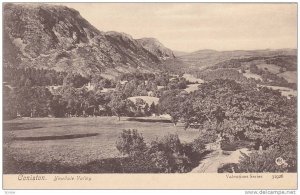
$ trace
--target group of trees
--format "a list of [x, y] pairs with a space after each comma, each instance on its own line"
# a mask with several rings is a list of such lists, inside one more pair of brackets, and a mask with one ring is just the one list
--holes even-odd
[[[19, 68], [4, 67], [3, 72], [5, 82], [3, 87], [4, 93], [3, 99], [5, 104], [4, 111], [4, 118], [8, 119], [18, 117], [16, 116], [37, 117], [45, 117], [50, 115], [55, 117], [74, 116], [101, 115], [111, 115], [111, 111], [107, 105], [111, 98], [109, 94], [104, 94], [100, 93], [103, 88], [108, 88], [115, 87], [115, 82], [97, 75], [86, 77], [78, 74], [62, 72], [57, 72], [53, 70], [49, 70], [30, 68], [23, 69]], [[95, 90], [89, 91], [84, 87], [90, 82], [95, 86]], [[58, 89], [50, 90], [49, 86], [60, 86]]]
[[227, 79], [234, 80], [240, 83], [256, 85], [257, 81], [255, 79], [249, 78], [249, 79], [243, 76], [244, 75], [237, 70], [235, 69], [217, 69], [215, 70], [208, 70], [197, 72], [196, 73], [197, 77], [202, 79], [206, 81], [213, 81], [219, 79]]
[[95, 90], [102, 90], [104, 88], [115, 88], [116, 86], [116, 82], [113, 80], [104, 78], [99, 75], [93, 75], [93, 76], [90, 80], [91, 86], [92, 84], [95, 88]]
[[119, 76], [119, 80], [124, 81], [138, 80], [139, 81], [151, 81], [157, 85], [160, 86], [167, 86], [171, 77], [171, 75], [170, 74], [165, 72], [161, 73], [155, 73], [157, 74], [151, 73], [134, 72], [132, 73], [125, 73]]
[[26, 86], [24, 85], [31, 86], [43, 86], [58, 85], [62, 85], [64, 79], [67, 75], [67, 73], [65, 72], [57, 72], [53, 70], [49, 70], [32, 68], [21, 68], [3, 67], [3, 81], [8, 83], [12, 86]]
[[128, 98], [128, 97], [139, 96], [147, 96], [150, 91], [153, 93], [153, 96], [157, 96], [158, 92], [158, 89], [156, 84], [152, 81], [148, 81], [133, 79], [123, 84], [119, 83], [118, 83], [116, 87], [116, 91], [119, 91], [123, 95]]
[[13, 90], [7, 87], [2, 88], [5, 95], [3, 97], [3, 101], [5, 105], [3, 111], [4, 119], [9, 119], [14, 118], [18, 116], [28, 116], [32, 117], [37, 116], [48, 116], [48, 110], [52, 97], [52, 95], [48, 89], [42, 86], [31, 87], [25, 86], [24, 87], [16, 88]]
[[240, 84], [232, 80], [215, 80], [211, 82], [202, 84], [199, 89], [189, 94], [183, 93], [179, 91], [172, 91], [165, 93], [160, 100], [158, 106], [160, 110], [171, 115], [174, 124], [180, 120], [184, 123], [186, 128], [193, 126], [194, 124], [198, 124], [197, 128], [207, 132], [214, 132], [219, 135], [225, 140], [232, 142], [237, 140], [254, 141], [256, 150], [260, 145], [265, 149], [274, 149], [280, 151], [287, 160], [289, 165], [295, 165], [296, 159], [296, 141], [294, 135], [296, 135], [296, 98], [287, 99], [278, 92], [267, 88], [257, 88], [250, 85]]
[[153, 101], [150, 105], [140, 98], [137, 98], [135, 102], [132, 101], [123, 96], [122, 93], [117, 92], [113, 92], [115, 93], [112, 93], [110, 97], [111, 97], [110, 101], [108, 104], [108, 109], [109, 107], [113, 115], [118, 116], [119, 121], [121, 116], [130, 116], [130, 117], [134, 116], [139, 117], [146, 116], [150, 116], [153, 114], [158, 114], [157, 107]]
[[[51, 116], [57, 117], [72, 116], [107, 115], [126, 116], [148, 116], [158, 112], [154, 103], [150, 105], [140, 100], [136, 102], [132, 102], [127, 98], [135, 96], [154, 96], [159, 97], [167, 90], [185, 89], [188, 83], [182, 76], [176, 77], [170, 75], [166, 73], [161, 74], [143, 73], [134, 73], [121, 75], [120, 78], [120, 82], [109, 80], [97, 75], [86, 77], [77, 74], [61, 72], [57, 72], [52, 70], [41, 70], [32, 68], [24, 69], [18, 69], [6, 67], [4, 70], [6, 84], [4, 85], [5, 89], [4, 100], [7, 106], [4, 113], [7, 118], [14, 118], [17, 116], [40, 117]], [[115, 87], [114, 91], [103, 93], [102, 88], [112, 88]], [[85, 87], [89, 82], [93, 87], [91, 91]], [[58, 88], [48, 88], [53, 85], [58, 85]], [[163, 86], [158, 89], [159, 85]], [[127, 81], [123, 83], [121, 80]], [[18, 76], [13, 76], [14, 73]]]
[[[121, 75], [120, 78], [123, 82], [119, 82], [116, 86], [116, 91], [118, 91], [122, 93], [125, 97], [142, 96], [148, 96], [150, 91], [151, 92], [151, 96], [159, 97], [164, 93], [162, 92], [166, 90], [185, 89], [189, 83], [185, 78], [181, 76], [177, 77], [173, 77], [170, 75], [166, 73], [161, 74], [143, 73], [126, 73], [128, 74]], [[159, 89], [158, 86], [162, 86]]]
[[63, 86], [56, 90], [55, 94], [52, 94], [47, 87], [41, 86], [35, 86], [33, 87], [25, 86], [15, 88], [12, 90], [8, 87], [4, 87], [4, 103], [5, 101], [4, 113], [5, 119], [14, 118], [18, 116], [31, 117], [45, 117], [49, 116], [58, 117], [83, 116], [110, 116], [114, 115], [119, 117], [124, 116], [149, 116], [157, 112], [155, 103], [149, 105], [141, 99], [137, 99], [134, 103], [118, 92], [112, 92], [102, 93], [101, 90], [96, 91], [94, 90], [88, 90], [84, 87], [80, 88], [76, 88], [71, 86]]
[[112, 80], [106, 79], [98, 75], [94, 75], [87, 77], [85, 77], [79, 74], [73, 73], [62, 72], [58, 72], [54, 70], [30, 68], [23, 68], [3, 67], [3, 81], [10, 85], [14, 87], [33, 86], [57, 86], [62, 85], [71, 86], [77, 88], [79, 88], [90, 82], [94, 85], [100, 88], [111, 88], [115, 87], [116, 83]]

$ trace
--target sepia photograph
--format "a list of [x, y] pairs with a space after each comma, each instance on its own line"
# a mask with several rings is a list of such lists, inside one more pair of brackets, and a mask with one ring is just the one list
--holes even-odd
[[[16, 176], [16, 181], [51, 180], [43, 175], [53, 175], [53, 182], [71, 180], [92, 180], [88, 175], [136, 176], [140, 174], [161, 176], [183, 175], [187, 178], [216, 174], [227, 178], [244, 177], [237, 174], [258, 178], [267, 173], [272, 174], [272, 179], [290, 179], [285, 174], [297, 174], [297, 18], [297, 3], [74, 3], [7, 3], [2, 3], [2, 48], [3, 152], [3, 176]], [[292, 183], [297, 183], [297, 178], [293, 176]]]

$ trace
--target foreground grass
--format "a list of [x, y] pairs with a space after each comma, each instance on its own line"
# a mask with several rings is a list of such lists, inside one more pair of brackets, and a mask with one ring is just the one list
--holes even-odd
[[[4, 122], [4, 132], [3, 130], [4, 139], [10, 136], [13, 138], [5, 141], [6, 146], [4, 152], [4, 165], [7, 173], [17, 172], [14, 167], [22, 167], [23, 171], [32, 167], [37, 167], [30, 171], [47, 172], [60, 172], [64, 170], [69, 170], [69, 172], [90, 172], [95, 169], [99, 172], [115, 172], [118, 164], [122, 163], [127, 160], [120, 155], [115, 146], [117, 138], [123, 129], [138, 129], [148, 143], [152, 140], [161, 137], [170, 133], [177, 134], [182, 142], [192, 142], [198, 135], [198, 131], [194, 130], [184, 131], [182, 126], [174, 127], [172, 123], [166, 123], [166, 121], [158, 119], [146, 120], [133, 120], [125, 117], [118, 121], [116, 117], [97, 117], [93, 118], [38, 118], [20, 119]], [[101, 167], [110, 166], [117, 166], [114, 168], [96, 169], [95, 167], [102, 163]]]

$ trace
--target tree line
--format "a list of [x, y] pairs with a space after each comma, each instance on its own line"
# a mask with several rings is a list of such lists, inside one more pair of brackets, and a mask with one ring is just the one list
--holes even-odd
[[137, 99], [135, 103], [116, 92], [103, 93], [92, 90], [90, 91], [84, 88], [76, 88], [68, 86], [64, 86], [58, 90], [57, 94], [52, 94], [48, 88], [41, 86], [30, 87], [26, 86], [12, 90], [8, 87], [4, 87], [4, 101], [5, 105], [4, 110], [4, 118], [7, 119], [15, 118], [19, 116], [26, 117], [50, 117], [48, 116], [56, 117], [103, 116], [149, 116], [157, 113], [157, 106], [153, 103], [150, 105], [141, 99]]

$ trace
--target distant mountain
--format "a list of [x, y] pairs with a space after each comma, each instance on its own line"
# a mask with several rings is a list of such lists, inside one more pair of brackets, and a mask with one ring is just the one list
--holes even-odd
[[141, 39], [137, 39], [138, 42], [148, 51], [154, 55], [159, 57], [159, 59], [164, 60], [168, 59], [172, 59], [175, 58], [173, 51], [167, 48], [156, 39], [154, 38], [143, 38]]
[[297, 50], [295, 49], [285, 49], [271, 50], [267, 49], [265, 50], [241, 50], [227, 51], [205, 50], [201, 50], [179, 56], [178, 59], [181, 60], [183, 64], [184, 64], [190, 68], [195, 68], [200, 69], [211, 66], [226, 60], [253, 57], [266, 57], [282, 55], [297, 55]]
[[204, 50], [199, 50], [186, 54], [187, 55], [202, 55], [209, 54], [218, 53], [218, 51], [216, 50], [206, 49], [202, 49]]
[[173, 50], [174, 56], [177, 57], [183, 56], [189, 54], [188, 52], [179, 51]]
[[52, 69], [60, 71], [75, 72], [84, 75], [100, 74], [108, 76], [115, 76], [123, 72], [130, 72], [138, 70], [145, 72], [159, 71], [165, 59], [174, 58], [172, 51], [166, 48], [156, 40], [151, 38], [135, 40], [131, 36], [124, 33], [112, 32], [103, 32], [97, 29], [84, 19], [80, 15], [78, 11], [64, 6], [60, 6], [43, 4], [19, 4], [5, 3], [3, 11], [3, 26], [4, 66], [25, 67], [30, 67]]

